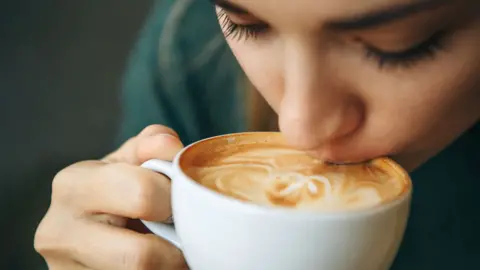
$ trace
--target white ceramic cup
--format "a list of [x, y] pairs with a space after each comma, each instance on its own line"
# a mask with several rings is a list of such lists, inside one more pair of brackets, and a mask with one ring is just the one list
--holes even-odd
[[141, 166], [164, 174], [172, 180], [172, 204], [175, 226], [154, 222], [142, 221], [153, 233], [167, 240], [182, 250], [189, 266], [194, 270], [385, 270], [390, 268], [403, 237], [410, 209], [411, 189], [394, 201], [364, 210], [328, 213], [302, 211], [293, 209], [271, 208], [243, 202], [212, 191], [194, 181], [182, 171], [179, 165], [182, 158], [192, 146], [212, 140], [227, 139], [233, 135], [224, 135], [197, 142], [187, 147], [177, 155], [173, 163], [159, 160], [149, 160]]

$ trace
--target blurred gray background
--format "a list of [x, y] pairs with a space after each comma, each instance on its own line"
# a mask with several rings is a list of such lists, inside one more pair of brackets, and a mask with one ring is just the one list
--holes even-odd
[[[0, 181], [0, 197], [3, 216], [0, 227], [2, 250], [0, 257], [0, 269], [34, 269], [41, 259], [33, 252], [33, 237], [35, 228], [48, 206], [51, 179], [59, 169], [75, 161], [100, 157], [111, 149], [113, 138], [115, 134], [119, 115], [118, 94], [126, 60], [151, 5], [152, 0], [84, 0], [80, 1], [50, 0], [0, 0]], [[19, 218], [25, 222], [15, 222]]]

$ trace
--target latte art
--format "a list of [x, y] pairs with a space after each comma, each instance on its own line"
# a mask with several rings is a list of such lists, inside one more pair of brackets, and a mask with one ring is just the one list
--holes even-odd
[[335, 165], [327, 164], [309, 156], [302, 152], [281, 145], [264, 143], [246, 144], [231, 143], [223, 146], [217, 151], [213, 151], [201, 160], [193, 160], [185, 170], [190, 177], [202, 185], [220, 193], [241, 200], [263, 205], [304, 209], [337, 211], [369, 207], [393, 200], [404, 192], [406, 184], [402, 179], [374, 163], [351, 165]]

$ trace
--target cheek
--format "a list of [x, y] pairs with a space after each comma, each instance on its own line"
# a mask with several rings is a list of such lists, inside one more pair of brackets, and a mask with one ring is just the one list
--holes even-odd
[[[472, 31], [465, 31], [456, 38], [456, 42], [447, 51], [438, 53], [437, 58], [425, 60], [412, 67], [394, 70], [388, 69], [379, 71], [377, 65], [364, 61], [364, 58], [337, 56], [333, 59], [335, 75], [329, 82], [345, 85], [346, 90], [363, 102], [366, 109], [365, 121], [359, 131], [347, 138], [324, 145], [322, 151], [328, 155], [348, 159], [360, 159], [394, 153], [414, 155], [420, 152], [432, 153], [442, 148], [480, 118], [479, 108], [480, 94], [478, 87], [480, 80], [480, 57], [478, 33], [480, 26]], [[229, 44], [239, 63], [250, 80], [277, 113], [284, 96], [284, 83], [286, 64], [284, 57], [285, 51], [280, 41], [228, 40]], [[326, 66], [329, 73], [333, 67]], [[319, 121], [318, 126], [325, 124]]]
[[[430, 151], [434, 152], [443, 148], [478, 120], [479, 112], [480, 93], [478, 87], [480, 80], [478, 76], [480, 72], [480, 43], [478, 38], [474, 38], [476, 29], [471, 29], [458, 33], [455, 37], [455, 41], [445, 51], [439, 52], [435, 58], [419, 63], [415, 66], [404, 70], [387, 70], [380, 75], [377, 70], [367, 69], [359, 69], [359, 84], [365, 100], [369, 101], [369, 122], [367, 138], [371, 140], [376, 137], [387, 146], [403, 152]], [[389, 142], [380, 138], [392, 138]]]
[[277, 111], [283, 97], [284, 81], [283, 76], [284, 68], [282, 48], [271, 43], [260, 45], [253, 41], [243, 41], [229, 40], [228, 42], [236, 58], [250, 81], [275, 111]]

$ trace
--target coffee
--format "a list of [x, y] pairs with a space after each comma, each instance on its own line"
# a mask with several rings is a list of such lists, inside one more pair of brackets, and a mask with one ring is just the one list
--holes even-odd
[[248, 133], [241, 136], [225, 136], [220, 139], [211, 140], [193, 147], [186, 152], [180, 161], [181, 166], [188, 176], [204, 186], [221, 194], [245, 201], [261, 205], [325, 211], [337, 211], [363, 209], [390, 202], [401, 196], [410, 190], [410, 184], [407, 174], [392, 161], [385, 159], [379, 159], [364, 164], [350, 165], [334, 165], [325, 163], [287, 145], [279, 133]]
[[[347, 270], [387, 270], [391, 266], [402, 240], [409, 215], [412, 190], [410, 179], [405, 171], [390, 159], [379, 159], [366, 164], [351, 166], [334, 166], [326, 164], [288, 146], [279, 133], [239, 133], [210, 138], [193, 143], [182, 150], [172, 162], [154, 159], [144, 162], [141, 166], [169, 177], [172, 183], [171, 205], [175, 221], [175, 227], [158, 222], [142, 221], [152, 232], [173, 244], [182, 251], [190, 268], [199, 270], [222, 269], [237, 270], [264, 269], [287, 270], [296, 269], [309, 270], [324, 269]], [[287, 247], [295, 247], [294, 253]]]

